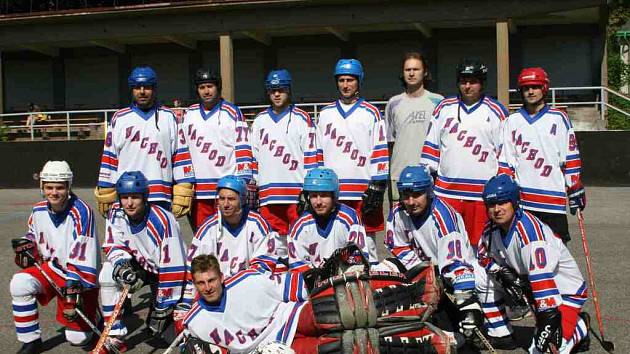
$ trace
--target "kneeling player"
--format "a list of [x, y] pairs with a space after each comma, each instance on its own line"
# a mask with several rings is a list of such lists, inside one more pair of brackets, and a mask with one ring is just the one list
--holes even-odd
[[[10, 283], [14, 318], [18, 340], [24, 344], [18, 353], [22, 354], [39, 353], [41, 349], [41, 330], [39, 326], [37, 303], [45, 305], [57, 296], [57, 321], [64, 326], [66, 339], [73, 345], [82, 346], [91, 342], [90, 327], [78, 315], [76, 309], [80, 308], [93, 323], [98, 305], [96, 283], [97, 269], [100, 263], [94, 215], [88, 204], [71, 192], [71, 186], [73, 174], [68, 164], [64, 161], [47, 161], [40, 174], [40, 188], [46, 200], [35, 204], [28, 221], [28, 231], [25, 237], [12, 241], [16, 254], [16, 262], [23, 270], [14, 275]], [[56, 292], [60, 287], [63, 294]]]
[[569, 353], [577, 344], [581, 343], [576, 350], [581, 351], [588, 347], [586, 315], [579, 313], [587, 299], [587, 288], [576, 263], [560, 238], [556, 237], [550, 227], [545, 224], [532, 214], [519, 207], [519, 188], [510, 176], [502, 174], [491, 178], [484, 187], [483, 196], [490, 222], [483, 233], [478, 250], [480, 262], [495, 282], [486, 282], [479, 290], [482, 307], [495, 331], [508, 336], [512, 331], [506, 319], [502, 293], [497, 290], [497, 283], [502, 285], [506, 293], [512, 296], [527, 296], [535, 309], [536, 329], [529, 353], [543, 353], [555, 350], [560, 353]]
[[[113, 205], [106, 223], [106, 239], [103, 245], [107, 258], [99, 277], [101, 299], [105, 320], [108, 321], [116, 304], [120, 299], [121, 290], [126, 287], [133, 294], [145, 285], [150, 285], [154, 296], [147, 320], [147, 326], [154, 336], [160, 335], [172, 319], [173, 308], [181, 299], [186, 270], [185, 255], [186, 246], [181, 238], [179, 226], [173, 214], [160, 206], [148, 203], [148, 182], [142, 173], [137, 171], [124, 172], [116, 184], [116, 189], [120, 204]], [[121, 337], [127, 334], [127, 327], [119, 320], [115, 320], [110, 333], [113, 344], [121, 348], [125, 345]]]
[[[401, 262], [408, 270], [426, 260], [437, 263], [439, 272], [451, 289], [459, 313], [451, 316], [456, 316], [460, 332], [472, 340], [473, 330], [481, 326], [482, 315], [475, 291], [475, 283], [485, 280], [484, 272], [477, 264], [477, 260], [469, 243], [462, 217], [449, 205], [433, 194], [433, 180], [427, 168], [421, 165], [405, 167], [396, 183], [401, 202], [393, 206], [388, 217], [385, 241], [386, 246]], [[510, 339], [501, 341], [489, 328], [489, 341], [498, 349], [515, 349], [515, 343]]]
[[[345, 246], [348, 242], [354, 242], [367, 256], [368, 250], [366, 243], [364, 227], [359, 220], [355, 210], [344, 204], [338, 203], [339, 191], [339, 182], [336, 174], [332, 169], [324, 168], [316, 168], [309, 171], [305, 177], [303, 191], [307, 193], [308, 205], [307, 210], [291, 227], [289, 231], [289, 269], [295, 271], [304, 271], [314, 267], [318, 267], [324, 259], [330, 257], [334, 251]], [[370, 263], [377, 263], [377, 259], [370, 259]]]

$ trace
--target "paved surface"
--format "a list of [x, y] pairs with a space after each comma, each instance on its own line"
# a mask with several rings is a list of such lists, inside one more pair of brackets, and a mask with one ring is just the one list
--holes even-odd
[[[588, 207], [585, 213], [587, 238], [590, 242], [592, 261], [602, 309], [606, 338], [616, 344], [616, 353], [630, 353], [630, 297], [626, 289], [630, 281], [630, 188], [594, 188], [588, 188]], [[12, 320], [11, 303], [8, 287], [12, 274], [18, 269], [13, 262], [13, 254], [9, 242], [11, 238], [22, 236], [26, 229], [26, 223], [32, 204], [41, 199], [38, 189], [26, 190], [0, 190], [0, 227], [3, 237], [2, 242], [5, 246], [0, 249], [0, 278], [4, 291], [0, 293], [0, 319], [0, 347], [3, 352], [16, 352], [20, 346], [15, 337], [15, 332]], [[62, 329], [54, 320], [54, 305], [40, 308], [40, 319], [43, 332], [44, 348], [47, 353], [84, 353], [81, 349], [72, 347], [65, 342]], [[146, 315], [148, 298], [141, 293], [133, 299], [137, 315], [130, 317], [128, 342], [131, 347], [130, 353], [160, 353], [165, 349], [157, 349], [145, 343], [144, 326], [143, 322]], [[573, 240], [569, 245], [580, 266], [586, 279], [587, 274], [577, 221], [572, 216], [570, 225]], [[533, 329], [533, 321], [529, 319], [515, 323], [515, 332], [521, 346], [526, 347]], [[90, 189], [77, 189], [76, 193], [91, 203], [94, 209], [94, 199]], [[592, 314], [594, 333], [599, 337], [593, 304], [590, 299], [585, 308]], [[192, 236], [188, 223], [180, 218], [186, 241], [189, 242]], [[592, 332], [593, 341], [590, 353], [604, 353]], [[97, 217], [100, 235], [104, 227], [101, 216]], [[380, 256], [385, 255], [385, 251], [380, 249]]]

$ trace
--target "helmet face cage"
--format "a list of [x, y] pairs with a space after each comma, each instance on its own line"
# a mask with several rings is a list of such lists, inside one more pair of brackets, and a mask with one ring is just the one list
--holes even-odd
[[546, 72], [542, 68], [538, 67], [532, 68], [526, 68], [522, 70], [518, 77], [518, 89], [522, 94], [522, 88], [525, 86], [542, 86], [543, 96], [547, 95], [549, 89], [549, 85], [550, 81]]
[[139, 171], [127, 171], [120, 177], [116, 184], [116, 191], [118, 195], [119, 200], [122, 195], [131, 194], [142, 194], [146, 200], [149, 192], [148, 182], [144, 175]]
[[292, 78], [289, 72], [283, 68], [279, 70], [274, 70], [269, 73], [265, 81], [265, 88], [267, 91], [275, 89], [279, 89], [284, 88], [291, 89], [292, 82]]
[[520, 189], [517, 183], [512, 178], [512, 177], [506, 174], [502, 174], [497, 176], [492, 177], [486, 184], [483, 191], [482, 196], [483, 201], [487, 205], [497, 204], [507, 202], [511, 202], [515, 209], [518, 207], [520, 199]]
[[157, 75], [155, 71], [151, 67], [147, 66], [141, 66], [133, 69], [131, 73], [128, 78], [128, 85], [130, 89], [136, 87], [144, 86], [157, 87]]
[[353, 76], [358, 79], [359, 83], [359, 87], [363, 85], [364, 77], [364, 70], [362, 65], [360, 61], [356, 59], [340, 59], [335, 66], [335, 70], [334, 75], [335, 79], [342, 75], [348, 75]]
[[217, 185], [217, 194], [220, 189], [229, 189], [235, 192], [239, 195], [240, 203], [241, 207], [245, 206], [247, 202], [247, 187], [245, 182], [242, 178], [232, 175], [228, 175], [220, 179]]
[[335, 201], [338, 199], [339, 193], [339, 184], [337, 175], [332, 169], [326, 168], [316, 168], [309, 171], [305, 177], [303, 189], [305, 193], [314, 192], [331, 192]]

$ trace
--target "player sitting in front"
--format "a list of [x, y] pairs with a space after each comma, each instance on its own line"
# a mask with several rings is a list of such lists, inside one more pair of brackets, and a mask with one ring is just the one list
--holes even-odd
[[588, 314], [580, 312], [587, 299], [587, 288], [575, 261], [561, 239], [555, 236], [551, 228], [542, 222], [534, 215], [520, 207], [519, 187], [507, 174], [501, 174], [490, 179], [484, 187], [483, 196], [490, 222], [484, 231], [478, 250], [480, 263], [485, 267], [488, 275], [496, 281], [483, 284], [478, 288], [482, 307], [493, 329], [503, 335], [511, 335], [512, 330], [505, 316], [505, 310], [502, 304], [503, 294], [495, 284], [501, 284], [509, 296], [526, 296], [535, 310], [536, 328], [529, 352], [535, 354], [550, 352], [567, 353], [587, 350], [589, 345], [588, 330]]
[[81, 308], [90, 321], [94, 322], [98, 302], [96, 284], [97, 269], [100, 261], [94, 215], [88, 204], [71, 192], [73, 174], [66, 161], [47, 161], [40, 174], [40, 188], [45, 200], [34, 205], [28, 221], [28, 231], [25, 237], [12, 240], [13, 247], [16, 253], [15, 262], [23, 269], [13, 276], [10, 283], [14, 318], [18, 340], [24, 344], [17, 354], [27, 354], [38, 353], [42, 350], [41, 331], [39, 326], [37, 302], [45, 305], [58, 296], [56, 321], [65, 326], [65, 337], [72, 345], [79, 346], [87, 345], [91, 339], [90, 327], [78, 316], [77, 308]]
[[[309, 171], [305, 177], [303, 189], [307, 195], [308, 209], [291, 227], [289, 231], [289, 268], [293, 271], [304, 271], [320, 265], [324, 259], [329, 257], [338, 249], [343, 247], [350, 242], [355, 243], [367, 256], [368, 252], [365, 237], [365, 230], [354, 209], [338, 202], [339, 192], [339, 183], [336, 173], [330, 168], [316, 168]], [[378, 259], [370, 259], [370, 263], [377, 263]]]
[[[142, 173], [137, 171], [124, 172], [116, 184], [119, 202], [113, 205], [106, 223], [106, 235], [103, 247], [107, 257], [99, 276], [101, 300], [105, 321], [109, 321], [117, 302], [125, 300], [120, 297], [122, 288], [128, 288], [130, 293], [134, 293], [146, 285], [150, 285], [153, 297], [147, 320], [147, 326], [153, 336], [158, 337], [172, 321], [173, 308], [181, 300], [185, 279], [186, 266], [185, 257], [186, 246], [181, 238], [179, 226], [173, 214], [159, 205], [147, 203], [149, 193], [148, 182]], [[116, 318], [110, 333], [110, 342], [120, 348], [124, 348], [123, 336], [128, 332], [123, 322]]]

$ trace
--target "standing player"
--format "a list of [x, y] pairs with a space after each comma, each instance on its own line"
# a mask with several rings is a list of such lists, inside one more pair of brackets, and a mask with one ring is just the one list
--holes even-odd
[[[535, 309], [536, 329], [529, 353], [547, 353], [553, 347], [560, 353], [570, 353], [574, 347], [576, 351], [587, 350], [589, 341], [586, 315], [579, 313], [587, 299], [587, 287], [575, 261], [561, 239], [555, 237], [553, 231], [539, 219], [528, 211], [521, 209], [519, 205], [519, 188], [509, 175], [502, 174], [490, 179], [484, 187], [483, 196], [490, 222], [484, 231], [479, 247], [479, 259], [489, 275], [506, 289], [517, 289], [507, 292], [525, 294]], [[496, 282], [484, 282], [479, 288], [482, 306], [491, 326], [496, 331], [510, 336], [512, 330], [505, 316], [502, 292], [496, 290]]]
[[252, 154], [248, 139], [248, 127], [240, 110], [234, 105], [221, 97], [222, 82], [220, 76], [211, 70], [199, 69], [196, 74], [194, 82], [201, 102], [188, 107], [180, 132], [180, 142], [189, 146], [192, 163], [196, 172], [195, 196], [193, 201], [191, 214], [189, 220], [194, 231], [198, 229], [205, 219], [216, 212], [217, 183], [220, 178], [227, 175], [236, 175], [244, 178], [249, 182], [252, 178]]
[[[101, 301], [105, 321], [108, 321], [120, 296], [123, 287], [129, 287], [129, 293], [134, 293], [146, 285], [150, 285], [153, 297], [151, 306], [147, 319], [147, 326], [155, 337], [160, 335], [172, 319], [173, 308], [181, 299], [186, 277], [185, 244], [181, 237], [179, 226], [173, 214], [158, 205], [148, 203], [149, 183], [141, 172], [129, 171], [122, 174], [116, 185], [119, 201], [112, 206], [106, 224], [106, 239], [103, 246], [107, 259], [99, 276]], [[110, 332], [112, 344], [120, 348], [126, 347], [122, 337], [127, 334], [127, 328], [118, 318], [114, 323]]]
[[289, 226], [299, 217], [298, 204], [305, 175], [307, 171], [316, 167], [321, 163], [321, 150], [317, 151], [318, 142], [317, 131], [308, 113], [291, 104], [291, 90], [292, 80], [288, 70], [272, 70], [266, 78], [265, 87], [271, 103], [270, 107], [257, 115], [253, 123], [251, 139], [254, 157], [257, 168], [257, 180], [259, 185], [260, 205], [260, 213], [270, 224], [273, 229], [286, 239]]
[[171, 210], [178, 218], [189, 212], [193, 191], [194, 174], [186, 141], [178, 138], [176, 117], [172, 111], [165, 107], [159, 107], [157, 100], [157, 75], [151, 67], [141, 66], [133, 69], [127, 81], [133, 98], [132, 106], [117, 111], [109, 124], [101, 162], [98, 185], [95, 191], [100, 213], [106, 218], [110, 206], [117, 200], [115, 185], [122, 174], [127, 171], [141, 171], [149, 181], [148, 202], [157, 203], [167, 210]]
[[424, 87], [431, 78], [428, 65], [424, 56], [417, 52], [409, 52], [404, 55], [403, 59], [401, 80], [405, 89], [403, 93], [390, 98], [385, 109], [385, 119], [387, 126], [387, 137], [390, 149], [391, 160], [390, 175], [390, 206], [400, 198], [396, 187], [398, 177], [406, 166], [417, 165], [421, 159], [417, 152], [421, 150], [432, 113], [437, 105], [444, 97], [429, 91]]
[[339, 189], [339, 182], [337, 176], [333, 170], [326, 168], [316, 168], [308, 172], [304, 181], [304, 191], [307, 195], [308, 210], [289, 229], [289, 270], [301, 272], [318, 266], [335, 251], [345, 246], [350, 242], [354, 242], [367, 256], [371, 264], [377, 264], [378, 258], [369, 256], [365, 238], [365, 230], [353, 209], [344, 204], [338, 203]]
[[566, 212], [567, 195], [571, 213], [575, 214], [578, 209], [584, 209], [586, 202], [585, 191], [580, 178], [581, 163], [576, 137], [570, 120], [564, 111], [547, 106], [545, 99], [549, 88], [549, 79], [543, 68], [526, 68], [521, 71], [518, 78], [518, 86], [524, 102], [523, 107], [509, 117], [505, 124], [502, 153], [500, 159], [501, 171], [513, 175], [521, 188], [521, 205], [549, 226], [565, 243], [570, 240]]
[[[216, 256], [220, 264], [220, 271], [227, 276], [231, 276], [254, 265], [261, 266], [273, 271], [275, 264], [276, 244], [279, 240], [276, 232], [272, 231], [268, 223], [257, 212], [246, 209], [247, 190], [245, 182], [239, 177], [229, 175], [220, 179], [217, 185], [218, 195], [218, 211], [207, 219], [198, 229], [188, 250], [188, 262], [198, 255], [209, 254]], [[191, 303], [194, 296], [190, 275], [185, 294], [186, 302]], [[286, 248], [281, 252], [286, 254]]]
[[498, 102], [483, 93], [488, 68], [478, 60], [464, 59], [457, 67], [458, 96], [445, 98], [435, 109], [427, 134], [420, 160], [429, 166], [432, 172], [436, 172], [435, 193], [460, 213], [464, 220], [466, 230], [472, 246], [476, 247], [487, 218], [481, 195], [485, 182], [498, 173], [498, 156], [501, 146], [501, 126], [509, 112]]
[[336, 65], [334, 75], [340, 98], [332, 104], [323, 108], [319, 116], [318, 127], [321, 139], [325, 166], [334, 170], [339, 175], [339, 201], [354, 209], [365, 226], [367, 234], [367, 242], [370, 258], [377, 259], [375, 237], [375, 233], [384, 229], [384, 220], [382, 207], [389, 169], [389, 158], [386, 137], [386, 127], [378, 109], [360, 97], [359, 90], [363, 84], [364, 74], [362, 63], [355, 59], [340, 59]]
[[[11, 240], [16, 254], [15, 261], [23, 270], [15, 274], [10, 282], [14, 319], [18, 340], [24, 343], [18, 354], [40, 353], [42, 344], [38, 316], [37, 302], [44, 306], [57, 296], [57, 313], [56, 320], [65, 327], [65, 337], [73, 346], [86, 346], [91, 340], [91, 329], [78, 315], [76, 309], [81, 308], [86, 316], [94, 323], [98, 300], [98, 293], [96, 280], [100, 259], [94, 216], [88, 204], [76, 196], [71, 190], [73, 174], [66, 161], [48, 161], [40, 173], [40, 188], [45, 200], [34, 205], [28, 221], [28, 231], [25, 238]], [[55, 286], [62, 289], [62, 295], [56, 293]], [[42, 273], [43, 272], [56, 284], [51, 284]], [[41, 264], [41, 271], [35, 266], [36, 262]]]

